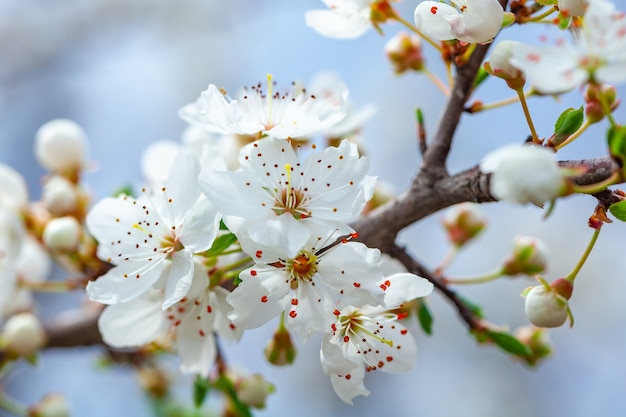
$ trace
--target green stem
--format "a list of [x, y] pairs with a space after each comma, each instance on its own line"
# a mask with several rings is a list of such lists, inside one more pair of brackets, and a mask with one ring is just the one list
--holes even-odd
[[451, 279], [445, 279], [446, 284], [460, 285], [469, 284], [476, 284], [488, 282], [495, 280], [503, 276], [502, 269], [500, 269], [483, 276], [475, 277], [471, 278]]
[[551, 8], [538, 15], [532, 17], [525, 21], [526, 22], [544, 23], [546, 22], [542, 20], [555, 12], [556, 10], [555, 8]]
[[400, 16], [398, 15], [391, 17], [396, 20], [402, 24], [432, 46], [436, 49], [441, 53], [442, 51], [442, 47], [430, 38], [423, 33], [413, 25], [409, 22]]
[[[519, 94], [506, 99], [488, 104], [482, 105], [478, 111], [481, 111], [493, 109], [506, 106], [507, 105], [515, 103], [519, 101]], [[524, 97], [528, 98], [535, 94], [535, 90], [532, 88], [524, 92]]]
[[442, 275], [445, 269], [447, 269], [456, 257], [458, 253], [459, 247], [455, 245], [452, 245], [444, 257], [439, 264], [435, 269], [435, 274]]
[[585, 251], [575, 267], [566, 277], [567, 280], [573, 283], [577, 275], [583, 266], [592, 250], [597, 240], [601, 230], [601, 228], [597, 228], [594, 232]]
[[611, 125], [616, 130], [618, 126], [616, 122], [613, 117], [610, 107], [609, 102], [608, 104], [606, 100], [604, 94], [601, 93], [597, 96], [599, 96], [599, 102], [601, 106], [603, 111], [605, 114]]
[[572, 142], [580, 136], [591, 124], [588, 118], [579, 129], [571, 135], [564, 141], [560, 144], [554, 147], [555, 150], [558, 150], [562, 148]]
[[448, 87], [444, 84], [442, 80], [433, 73], [426, 68], [425, 67], [422, 71], [431, 81], [435, 86], [439, 88], [446, 97], [449, 97], [450, 93], [450, 91]]
[[532, 138], [533, 143], [537, 144], [541, 144], [534, 126], [527, 104], [525, 94], [521, 88], [516, 90], [521, 105], [528, 125], [531, 132]]
[[3, 409], [12, 414], [19, 417], [28, 417], [28, 410], [27, 406], [18, 402], [12, 398], [7, 395], [4, 391], [0, 390], [0, 409]]
[[620, 170], [613, 172], [608, 178], [601, 182], [593, 184], [582, 186], [574, 185], [573, 191], [577, 193], [588, 194], [593, 194], [599, 192], [603, 190], [607, 187], [614, 184], [621, 182], [622, 179]]

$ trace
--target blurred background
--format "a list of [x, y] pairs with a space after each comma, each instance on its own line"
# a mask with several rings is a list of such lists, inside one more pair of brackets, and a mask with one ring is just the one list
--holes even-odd
[[[99, 166], [84, 178], [96, 200], [141, 177], [139, 162], [143, 149], [154, 140], [179, 139], [185, 125], [176, 112], [212, 83], [233, 92], [273, 74], [279, 85], [298, 79], [305, 82], [321, 71], [335, 71], [345, 81], [357, 106], [375, 103], [379, 110], [362, 131], [373, 174], [403, 192], [421, 163], [415, 137], [414, 110], [420, 106], [425, 113], [427, 131], [434, 133], [445, 97], [421, 74], [395, 76], [381, 49], [388, 38], [403, 28], [396, 24], [384, 24], [385, 38], [373, 30], [358, 40], [342, 41], [324, 38], [304, 25], [304, 11], [325, 6], [318, 0], [260, 0], [4, 0], [0, 2], [0, 162], [10, 165], [27, 177], [32, 199], [39, 198], [42, 171], [32, 155], [33, 136], [43, 122], [60, 117], [76, 120], [90, 136], [91, 157]], [[477, 345], [446, 300], [435, 294], [429, 300], [435, 320], [432, 338], [413, 325], [420, 351], [416, 368], [402, 375], [369, 374], [364, 382], [372, 395], [356, 398], [354, 407], [344, 405], [335, 395], [319, 364], [319, 339], [300, 348], [294, 367], [276, 368], [266, 363], [261, 350], [274, 331], [274, 324], [247, 333], [239, 345], [224, 345], [227, 359], [248, 372], [263, 373], [278, 389], [259, 416], [370, 416], [391, 415], [487, 417], [626, 415], [626, 295], [625, 224], [607, 224], [593, 253], [580, 274], [570, 304], [576, 320], [573, 330], [565, 327], [549, 332], [556, 349], [552, 357], [532, 370], [491, 347]], [[4, 382], [4, 389], [22, 402], [33, 403], [49, 392], [61, 392], [70, 399], [74, 416], [151, 416], [153, 411], [130, 371], [119, 365], [105, 370], [97, 368], [100, 347], [45, 351], [38, 366], [20, 365]], [[520, 234], [540, 237], [551, 251], [548, 281], [566, 275], [577, 262], [592, 234], [586, 223], [595, 206], [594, 198], [575, 196], [559, 201], [553, 215], [545, 221], [541, 209], [500, 204], [480, 207], [489, 220], [489, 229], [463, 251], [449, 271], [452, 276], [473, 276], [494, 269], [511, 251], [513, 237]], [[528, 133], [518, 104], [463, 118], [448, 164], [452, 173], [474, 165], [489, 151], [504, 144], [522, 142]], [[484, 306], [488, 320], [514, 328], [527, 324], [520, 292], [534, 282], [520, 277], [460, 290], [464, 296]], [[437, 213], [402, 233], [400, 239], [418, 259], [434, 267], [449, 249]], [[579, 90], [559, 99], [533, 97], [529, 102], [539, 136], [549, 136], [560, 111], [583, 104]], [[606, 155], [605, 123], [598, 124], [573, 145], [558, 154], [561, 160]], [[510, 28], [499, 37], [537, 44], [542, 37], [569, 39], [569, 35], [538, 25], [534, 28]], [[63, 296], [51, 294], [38, 297], [46, 313], [58, 313], [81, 301], [83, 295]], [[488, 80], [474, 95], [487, 103], [513, 95], [500, 80]], [[191, 380], [176, 376], [176, 361], [171, 366], [182, 402], [190, 403]], [[424, 48], [430, 70], [443, 76], [442, 67], [429, 47]], [[405, 1], [396, 7], [410, 21], [417, 0]], [[623, 123], [626, 114], [622, 107], [615, 115]]]

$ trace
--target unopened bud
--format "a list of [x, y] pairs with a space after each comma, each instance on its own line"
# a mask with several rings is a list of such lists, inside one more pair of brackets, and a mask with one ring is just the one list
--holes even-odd
[[519, 45], [519, 42], [509, 40], [505, 40], [500, 42], [495, 46], [489, 59], [484, 65], [486, 71], [495, 76], [506, 80], [510, 88], [515, 89], [521, 89], [525, 83], [525, 76], [524, 72], [510, 64], [510, 59], [513, 54], [513, 49]]
[[525, 295], [525, 312], [527, 317], [531, 323], [537, 326], [550, 328], [554, 327], [558, 327], [564, 324], [568, 316], [568, 307], [567, 300], [551, 289], [543, 285], [539, 285], [531, 288]]
[[602, 101], [608, 106], [611, 112], [615, 110], [620, 105], [621, 101], [617, 96], [617, 92], [615, 86], [604, 84], [600, 85], [596, 84], [589, 84], [584, 94], [584, 98], [586, 103], [585, 108], [585, 115], [590, 123], [595, 123], [601, 120], [605, 117], [605, 112], [602, 105]]
[[476, 205], [471, 203], [462, 203], [453, 207], [446, 212], [442, 220], [442, 223], [447, 232], [449, 240], [457, 247], [462, 246], [479, 234], [483, 230], [486, 225], [486, 221], [482, 215], [478, 210]]
[[281, 366], [291, 364], [294, 362], [296, 355], [296, 349], [291, 339], [289, 331], [285, 327], [281, 325], [274, 334], [272, 339], [265, 347], [264, 353], [267, 360], [274, 365]]
[[155, 398], [165, 398], [169, 392], [170, 381], [162, 370], [154, 367], [145, 366], [140, 368], [139, 369], [137, 375], [138, 380], [144, 389], [146, 391]]
[[75, 218], [70, 216], [66, 216], [64, 217], [56, 218], [49, 221], [45, 227], [43, 233], [43, 241], [49, 249], [54, 251], [71, 252], [76, 249], [80, 240], [81, 226]]
[[502, 274], [507, 275], [525, 274], [530, 275], [534, 275], [545, 271], [547, 267], [547, 249], [544, 243], [538, 239], [526, 236], [517, 236], [514, 241], [513, 253], [505, 262], [503, 267]]
[[76, 209], [78, 200], [75, 185], [63, 177], [55, 175], [44, 184], [42, 192], [42, 201], [44, 205], [53, 216], [61, 216], [70, 213]]
[[551, 355], [552, 351], [552, 346], [550, 342], [548, 333], [545, 329], [531, 325], [521, 327], [515, 330], [514, 335], [518, 340], [530, 348], [531, 354], [525, 358], [530, 365], [534, 365], [542, 359]]
[[274, 385], [266, 381], [263, 376], [259, 374], [256, 374], [242, 379], [237, 389], [238, 399], [245, 404], [254, 408], [261, 409], [265, 407], [265, 403], [268, 395], [274, 392], [275, 388]]
[[49, 394], [43, 398], [40, 402], [28, 410], [28, 417], [69, 417], [70, 415], [69, 405], [65, 397], [60, 394]]
[[388, 40], [384, 47], [384, 51], [394, 67], [394, 73], [401, 74], [408, 70], [422, 71], [424, 68], [424, 59], [422, 52], [421, 39], [417, 36], [404, 32], [400, 32]]
[[10, 356], [30, 358], [37, 353], [39, 349], [45, 345], [46, 339], [45, 331], [41, 323], [37, 317], [31, 313], [27, 312], [14, 315], [7, 320], [2, 336], [2, 347]]
[[84, 167], [88, 145], [86, 135], [82, 128], [73, 121], [65, 119], [55, 119], [44, 124], [36, 133], [34, 152], [37, 159], [41, 166], [52, 171], [66, 174], [79, 171]]

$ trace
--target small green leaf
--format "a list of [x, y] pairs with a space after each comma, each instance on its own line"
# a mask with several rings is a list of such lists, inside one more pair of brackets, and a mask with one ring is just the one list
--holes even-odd
[[204, 252], [204, 256], [216, 256], [220, 254], [237, 241], [237, 237], [233, 233], [229, 233], [218, 237], [215, 240], [211, 248]]
[[480, 66], [477, 74], [474, 80], [474, 83], [473, 87], [476, 88], [491, 75], [482, 67], [484, 66]]
[[479, 306], [464, 298], [460, 296], [458, 296], [459, 300], [471, 311], [473, 315], [480, 319], [482, 319], [485, 317], [483, 311], [482, 307]]
[[487, 329], [486, 333], [491, 340], [498, 346], [502, 349], [512, 354], [523, 358], [531, 355], [532, 353], [531, 349], [526, 345], [521, 342], [511, 334], [507, 332], [500, 332], [488, 330]]
[[620, 202], [610, 205], [609, 208], [610, 213], [615, 217], [620, 220], [626, 222], [626, 201], [620, 201]]
[[134, 192], [132, 186], [131, 187], [130, 183], [119, 188], [115, 191], [112, 193], [113, 197], [117, 197], [126, 195], [131, 197], [134, 196]]
[[194, 382], [193, 391], [193, 401], [194, 405], [197, 409], [201, 407], [209, 391], [210, 385], [208, 379], [197, 376]]
[[615, 161], [616, 160], [622, 167], [624, 162], [626, 154], [626, 126], [619, 126], [615, 128], [611, 126], [607, 132], [607, 138], [609, 150], [612, 157]]
[[554, 137], [551, 141], [552, 146], [558, 146], [581, 127], [584, 121], [584, 110], [582, 106], [579, 109], [569, 108], [562, 113], [557, 120], [554, 127]]
[[418, 308], [417, 314], [419, 322], [422, 328], [426, 334], [431, 335], [432, 333], [432, 327], [433, 319], [432, 315], [425, 302], [421, 301]]

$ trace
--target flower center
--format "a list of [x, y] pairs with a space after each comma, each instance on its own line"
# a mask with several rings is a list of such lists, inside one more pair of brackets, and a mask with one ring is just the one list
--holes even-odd
[[305, 193], [301, 190], [293, 188], [291, 184], [291, 164], [285, 164], [286, 177], [285, 186], [277, 191], [275, 195], [275, 203], [273, 210], [277, 215], [281, 215], [287, 212], [291, 214], [295, 219], [299, 220], [310, 217], [310, 212], [304, 207], [304, 202], [306, 199]]
[[316, 256], [308, 252], [302, 251], [294, 258], [287, 261], [287, 270], [290, 274], [291, 280], [290, 285], [292, 289], [297, 289], [300, 280], [311, 281], [317, 270]]

